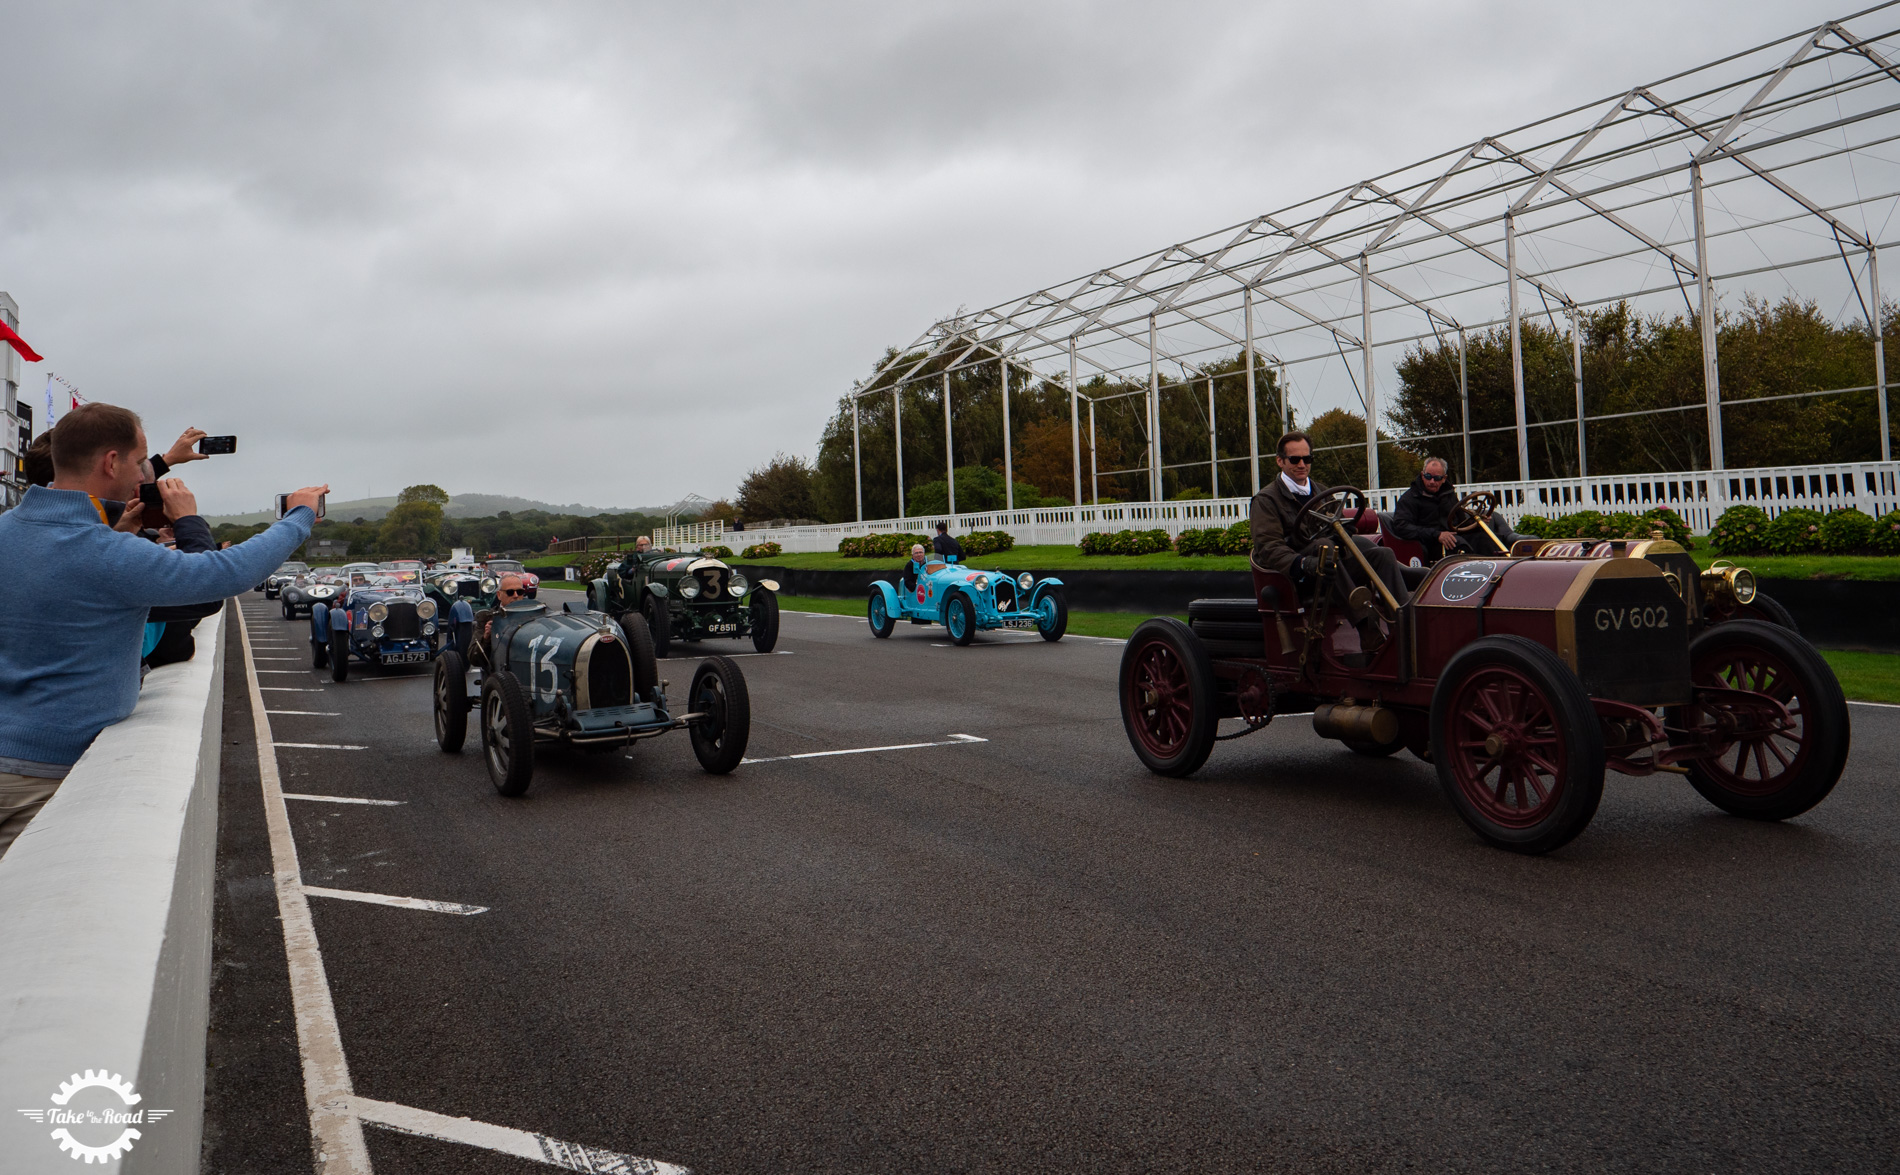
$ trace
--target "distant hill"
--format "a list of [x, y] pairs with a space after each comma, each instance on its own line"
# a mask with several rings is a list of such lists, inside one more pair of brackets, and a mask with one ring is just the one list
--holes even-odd
[[[505, 495], [472, 493], [452, 495], [444, 513], [453, 517], [488, 517], [507, 511], [513, 513], [534, 510], [555, 514], [590, 516], [606, 513], [616, 514], [639, 513], [656, 515], [665, 508], [660, 506], [634, 508], [594, 507], [577, 504], [555, 504]], [[398, 502], [394, 496], [326, 503], [327, 517], [343, 521], [359, 518], [374, 521], [382, 519]], [[244, 514], [207, 516], [207, 521], [214, 526], [227, 523], [241, 525], [272, 521], [275, 511], [258, 511]]]

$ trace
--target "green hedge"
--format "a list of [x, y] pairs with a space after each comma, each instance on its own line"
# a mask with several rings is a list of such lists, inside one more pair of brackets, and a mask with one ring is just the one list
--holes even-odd
[[881, 534], [874, 534], [840, 540], [837, 549], [839, 555], [847, 557], [886, 557], [907, 556], [912, 545], [921, 544], [929, 548], [929, 539], [927, 535], [893, 532]]
[[782, 548], [780, 544], [770, 541], [751, 545], [743, 550], [741, 557], [748, 560], [776, 557], [782, 553]]
[[700, 547], [700, 553], [704, 556], [719, 559], [728, 559], [733, 557], [733, 550], [727, 546], [714, 544]]
[[1183, 556], [1247, 554], [1251, 548], [1250, 522], [1243, 520], [1224, 528], [1186, 529], [1173, 541], [1176, 554]]
[[1876, 554], [1900, 555], [1900, 510], [1894, 510], [1876, 520], [1870, 538], [1869, 548]]
[[988, 531], [974, 531], [962, 536], [959, 542], [966, 558], [993, 554], [1013, 549], [1015, 541], [1012, 535], [1005, 531], [992, 530]]
[[1724, 555], [1867, 554], [1900, 556], [1900, 509], [1876, 519], [1853, 507], [1822, 513], [1806, 508], [1790, 508], [1771, 519], [1761, 508], [1738, 504], [1725, 510], [1712, 528], [1711, 539], [1717, 551]]
[[1660, 528], [1663, 537], [1677, 542], [1688, 548], [1694, 547], [1689, 526], [1678, 513], [1666, 506], [1658, 506], [1640, 514], [1624, 511], [1606, 513], [1595, 510], [1585, 510], [1553, 518], [1527, 514], [1518, 520], [1516, 530], [1520, 535], [1551, 539], [1648, 539]]
[[1144, 555], [1168, 551], [1172, 545], [1166, 531], [1159, 529], [1136, 531], [1127, 529], [1116, 532], [1092, 532], [1085, 535], [1078, 545], [1083, 555]]

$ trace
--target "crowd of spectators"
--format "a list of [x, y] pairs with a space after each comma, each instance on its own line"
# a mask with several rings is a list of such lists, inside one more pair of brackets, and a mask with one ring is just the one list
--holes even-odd
[[100, 731], [131, 714], [146, 669], [193, 656], [192, 627], [231, 597], [258, 583], [307, 540], [324, 487], [308, 487], [290, 495], [287, 514], [269, 529], [239, 544], [218, 548], [189, 488], [169, 470], [202, 457], [194, 447], [203, 432], [189, 428], [164, 455], [150, 455], [139, 416], [122, 407], [94, 402], [72, 410], [30, 447], [22, 462], [30, 487], [20, 504], [0, 516], [0, 609], [8, 618], [0, 628], [0, 857], [26, 829]]

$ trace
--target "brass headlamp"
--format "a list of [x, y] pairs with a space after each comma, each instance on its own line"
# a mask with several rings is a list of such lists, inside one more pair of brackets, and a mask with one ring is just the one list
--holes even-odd
[[1753, 573], [1726, 560], [1718, 560], [1700, 574], [1706, 604], [1723, 607], [1744, 606], [1752, 603], [1757, 593], [1757, 585]]

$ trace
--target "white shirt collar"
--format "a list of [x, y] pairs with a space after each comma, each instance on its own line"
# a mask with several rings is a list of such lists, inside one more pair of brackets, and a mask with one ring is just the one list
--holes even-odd
[[1281, 481], [1290, 492], [1302, 497], [1309, 495], [1313, 492], [1313, 484], [1310, 477], [1306, 485], [1302, 486], [1295, 482], [1283, 471], [1280, 475]]

